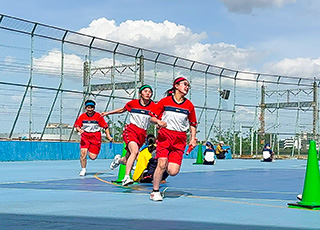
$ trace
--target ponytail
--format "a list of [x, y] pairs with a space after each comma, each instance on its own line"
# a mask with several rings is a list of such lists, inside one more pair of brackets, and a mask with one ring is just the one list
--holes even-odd
[[168, 96], [172, 96], [174, 94], [175, 90], [175, 85], [179, 83], [181, 81], [187, 80], [187, 79], [183, 77], [179, 77], [175, 79], [173, 83], [173, 87], [172, 88], [167, 90], [164, 95]]
[[167, 96], [172, 96], [174, 94], [175, 90], [175, 89], [173, 86], [172, 88], [167, 90], [164, 95]]

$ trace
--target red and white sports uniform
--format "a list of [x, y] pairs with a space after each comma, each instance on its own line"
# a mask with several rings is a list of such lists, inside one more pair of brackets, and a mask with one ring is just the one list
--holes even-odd
[[101, 146], [101, 131], [100, 133], [101, 128], [105, 129], [108, 128], [108, 125], [102, 116], [98, 112], [94, 112], [93, 116], [88, 116], [87, 113], [82, 113], [76, 121], [74, 126], [82, 128], [84, 131], [81, 135], [80, 148], [87, 148], [89, 152], [93, 153], [94, 154], [99, 154], [99, 153]]
[[152, 100], [148, 105], [145, 106], [141, 105], [140, 101], [139, 99], [135, 99], [130, 101], [125, 105], [126, 110], [130, 113], [130, 124], [126, 125], [124, 130], [123, 133], [123, 139], [127, 147], [129, 142], [133, 141], [137, 143], [139, 147], [139, 148], [144, 144], [147, 135], [146, 132], [150, 124], [150, 113], [154, 108], [155, 104]]
[[163, 157], [168, 158], [168, 162], [176, 163], [180, 165], [182, 161], [184, 150], [186, 146], [186, 131], [189, 129], [190, 125], [196, 127], [197, 123], [195, 110], [194, 106], [190, 100], [186, 99], [181, 103], [177, 103], [171, 95], [160, 100], [157, 104], [155, 109], [149, 114], [167, 123], [167, 128], [161, 128], [158, 133], [157, 144], [157, 153], [156, 158], [160, 158]]

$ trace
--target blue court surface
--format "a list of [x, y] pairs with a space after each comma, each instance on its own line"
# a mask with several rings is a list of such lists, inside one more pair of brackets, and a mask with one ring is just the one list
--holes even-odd
[[0, 162], [0, 229], [132, 229], [136, 230], [146, 229], [150, 230], [155, 229], [250, 229], [320, 229], [320, 211], [288, 208], [287, 203], [296, 201], [297, 194], [302, 192], [304, 183], [306, 160], [279, 160], [273, 163], [264, 163], [257, 160], [218, 160], [216, 165], [212, 166], [202, 165], [193, 165], [194, 159], [185, 159], [180, 173], [175, 177], [168, 177], [167, 183], [160, 185], [165, 197], [162, 202], [153, 202], [149, 200], [149, 194], [152, 189], [152, 184], [135, 184], [129, 187], [124, 187], [113, 184], [111, 180], [116, 180], [118, 176], [118, 170], [113, 171], [109, 169], [110, 159], [98, 159], [94, 161], [88, 161], [88, 175], [84, 177], [78, 177], [80, 167], [78, 160], [52, 161]]

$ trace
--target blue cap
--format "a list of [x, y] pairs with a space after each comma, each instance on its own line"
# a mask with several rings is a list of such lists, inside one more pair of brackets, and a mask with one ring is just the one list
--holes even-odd
[[92, 102], [88, 102], [84, 105], [87, 107], [87, 106], [91, 106], [95, 107], [95, 104]]

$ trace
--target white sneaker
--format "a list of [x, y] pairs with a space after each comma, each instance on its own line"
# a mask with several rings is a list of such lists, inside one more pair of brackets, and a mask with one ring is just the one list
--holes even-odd
[[111, 162], [110, 167], [110, 169], [113, 170], [119, 166], [120, 162], [119, 162], [121, 158], [121, 155], [117, 154], [114, 158], [115, 159]]
[[298, 200], [302, 201], [302, 194], [298, 194], [297, 197]]
[[155, 201], [162, 201], [163, 199], [163, 198], [160, 192], [151, 192], [150, 195], [150, 200]]
[[129, 176], [125, 176], [123, 180], [122, 181], [122, 186], [126, 186], [134, 183], [134, 182]]
[[86, 169], [81, 169], [81, 172], [80, 170], [79, 176], [85, 176], [86, 174]]

